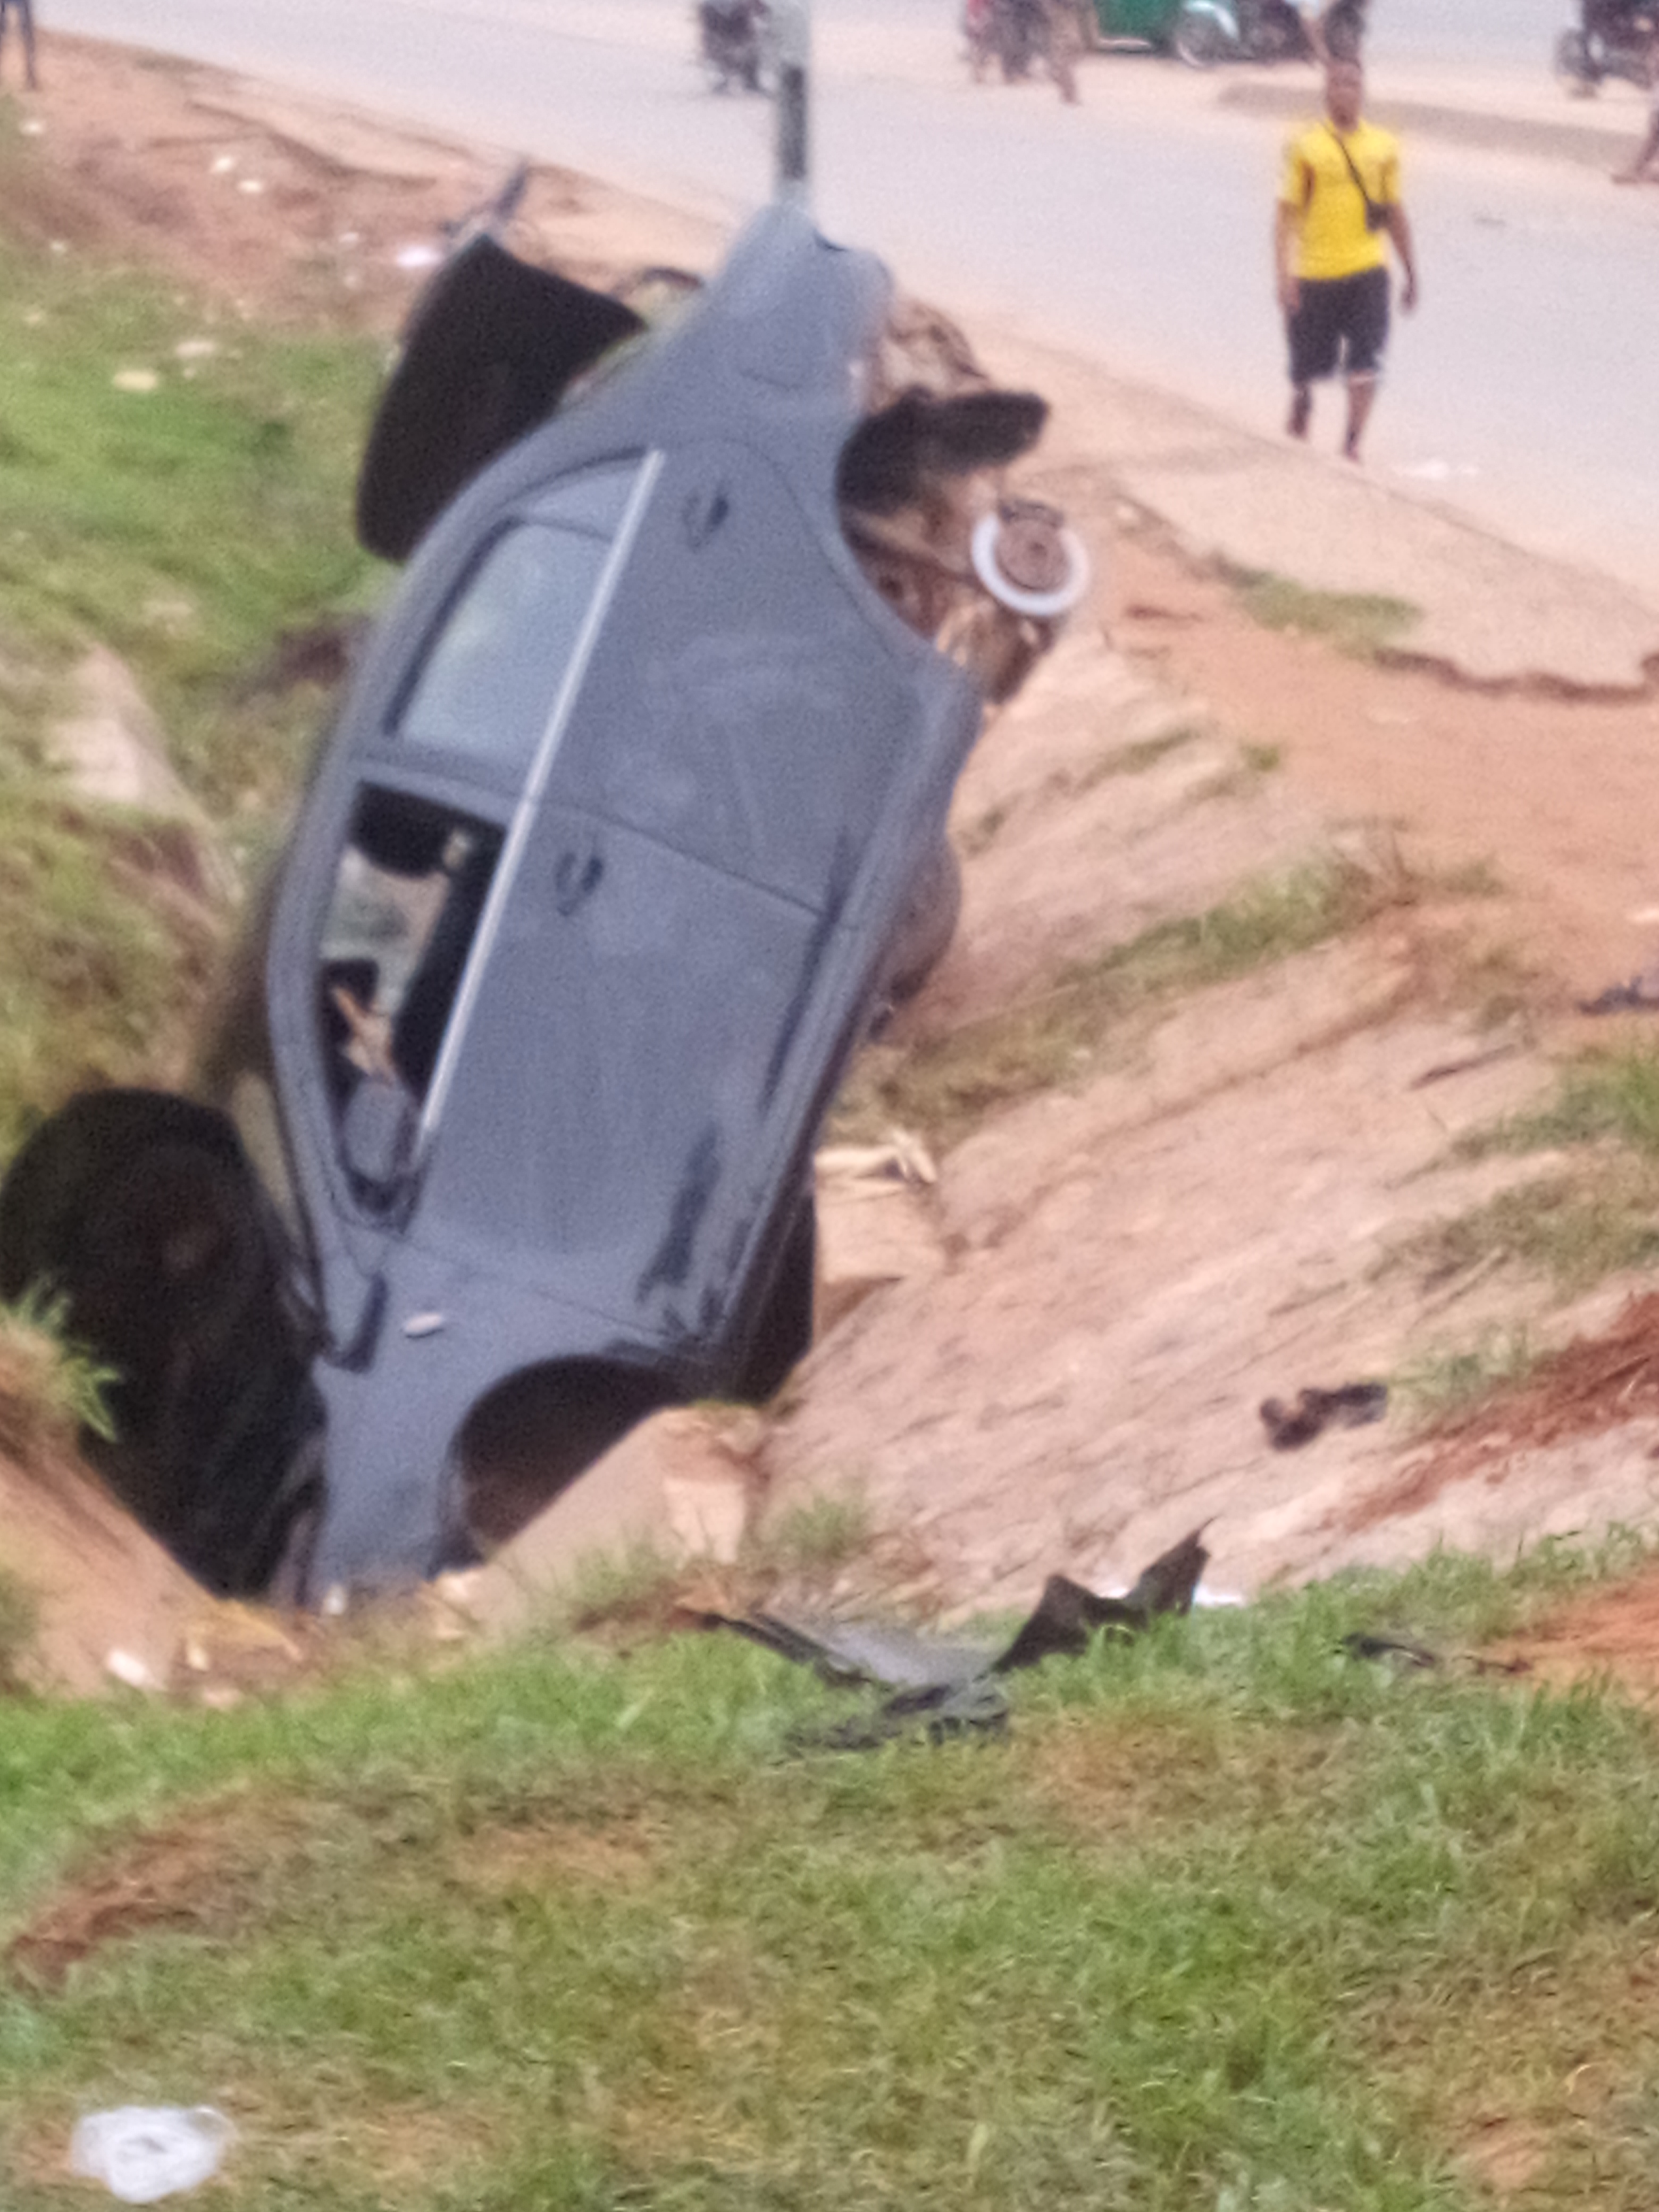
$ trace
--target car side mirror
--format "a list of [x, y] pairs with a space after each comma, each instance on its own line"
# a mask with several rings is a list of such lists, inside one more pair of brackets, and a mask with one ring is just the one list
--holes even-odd
[[369, 1073], [358, 1082], [345, 1106], [341, 1124], [341, 1151], [356, 1195], [374, 1210], [386, 1210], [404, 1184], [412, 1163], [419, 1121], [419, 1106], [412, 1093], [395, 1077]]

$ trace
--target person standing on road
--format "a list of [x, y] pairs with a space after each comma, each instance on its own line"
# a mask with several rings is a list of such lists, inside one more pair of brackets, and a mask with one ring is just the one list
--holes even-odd
[[1346, 382], [1349, 405], [1343, 453], [1357, 462], [1382, 367], [1390, 317], [1389, 243], [1402, 270], [1401, 307], [1413, 310], [1419, 290], [1413, 236], [1400, 195], [1399, 149], [1394, 136], [1363, 120], [1364, 74], [1357, 62], [1335, 62], [1326, 69], [1326, 118], [1299, 131], [1289, 143], [1276, 214], [1274, 260], [1278, 301], [1285, 319], [1292, 397], [1286, 431], [1304, 440], [1310, 428], [1313, 382], [1340, 372]]
[[15, 16], [21, 37], [27, 89], [39, 89], [35, 51], [35, 40], [32, 0], [0, 0], [0, 49], [3, 48], [6, 23], [9, 18]]

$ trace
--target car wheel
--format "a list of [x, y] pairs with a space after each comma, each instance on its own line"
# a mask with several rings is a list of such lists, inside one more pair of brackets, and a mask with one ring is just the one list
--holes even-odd
[[942, 841], [916, 877], [890, 951], [883, 988], [886, 999], [898, 1004], [915, 996], [949, 948], [959, 921], [963, 900], [961, 863], [948, 839]]
[[1188, 67], [1208, 68], [1228, 58], [1229, 44], [1223, 25], [1207, 9], [1186, 6], [1177, 14], [1172, 36], [1173, 49], [1177, 58]]
[[472, 1409], [459, 1435], [454, 1452], [447, 1564], [487, 1554], [506, 1543], [647, 1415], [675, 1401], [675, 1395], [657, 1378], [599, 1361], [583, 1359], [526, 1370], [498, 1384]]

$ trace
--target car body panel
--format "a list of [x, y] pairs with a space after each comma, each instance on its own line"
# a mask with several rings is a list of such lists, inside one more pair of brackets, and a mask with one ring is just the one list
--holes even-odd
[[[315, 1262], [328, 1352], [316, 1371], [327, 1410], [327, 1500], [313, 1571], [321, 1583], [432, 1571], [454, 1545], [453, 1444], [471, 1408], [505, 1377], [542, 1363], [601, 1359], [676, 1396], [732, 1392], [741, 1380], [807, 1179], [816, 1127], [870, 1013], [885, 951], [920, 862], [938, 846], [956, 776], [979, 728], [977, 691], [874, 593], [846, 545], [834, 496], [836, 457], [865, 406], [863, 376], [888, 300], [878, 264], [825, 246], [795, 210], [763, 215], [684, 318], [483, 471], [423, 538], [360, 672], [293, 839], [273, 916], [265, 981], [279, 1103]], [[384, 1030], [392, 1061], [378, 1085], [360, 1066], [343, 1085], [318, 977], [369, 970], [378, 920], [365, 908], [360, 942], [339, 920], [390, 854], [411, 886], [404, 904], [441, 908]], [[441, 968], [422, 1041], [413, 1006]]]

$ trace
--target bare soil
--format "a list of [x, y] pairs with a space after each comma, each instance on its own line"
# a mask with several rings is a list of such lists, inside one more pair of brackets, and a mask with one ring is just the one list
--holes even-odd
[[[1659, 908], [1646, 806], [1659, 699], [1467, 687], [1441, 674], [1346, 659], [1318, 637], [1261, 629], [1230, 588], [1119, 491], [1100, 426], [1114, 416], [1107, 379], [985, 325], [952, 301], [994, 373], [1044, 389], [1055, 410], [1030, 486], [1057, 500], [1098, 555], [1101, 586], [1056, 653], [990, 729], [963, 781], [957, 817], [968, 891], [959, 940], [897, 1038], [962, 1036], [1049, 990], [1061, 965], [1213, 904], [1246, 878], [1335, 843], [1395, 886], [1351, 937], [1129, 1023], [1057, 1089], [996, 1114], [947, 1157], [925, 1206], [933, 1263], [876, 1290], [818, 1346], [789, 1391], [763, 1454], [775, 1498], [856, 1485], [885, 1537], [902, 1532], [907, 1596], [945, 1607], [1027, 1597], [1053, 1567], [1107, 1586], [1197, 1521], [1210, 1520], [1214, 1583], [1238, 1592], [1360, 1559], [1402, 1560], [1442, 1540], [1500, 1552], [1540, 1534], [1651, 1518], [1658, 1483], [1653, 1310], [1616, 1283], [1574, 1309], [1505, 1268], [1432, 1288], [1391, 1258], [1407, 1231], [1537, 1170], [1534, 1163], [1454, 1164], [1447, 1139], [1537, 1094], [1554, 1055], [1589, 1032], [1573, 1000], [1646, 962]], [[499, 180], [493, 157], [288, 99], [216, 71], [48, 34], [40, 93], [21, 106], [42, 155], [21, 210], [44, 243], [149, 258], [251, 314], [395, 331], [446, 222]], [[272, 1642], [200, 1625], [214, 1611], [135, 1534], [148, 1579], [80, 1572], [62, 1501], [0, 1466], [8, 1549], [46, 1591], [50, 1671], [87, 1687], [118, 1649], [161, 1680], [188, 1638], [284, 1664]], [[1261, 1398], [1380, 1374], [1521, 1318], [1557, 1343], [1615, 1330], [1544, 1370], [1502, 1431], [1426, 1439], [1397, 1418], [1277, 1453], [1255, 1413]], [[520, 248], [594, 282], [662, 263], [706, 268], [724, 241], [691, 217], [544, 168], [526, 198]], [[1605, 1594], [1553, 1640], [1659, 1676], [1659, 1584]], [[1490, 858], [1502, 895], [1475, 897], [1435, 879]], [[181, 1668], [211, 1690], [217, 1662]]]

